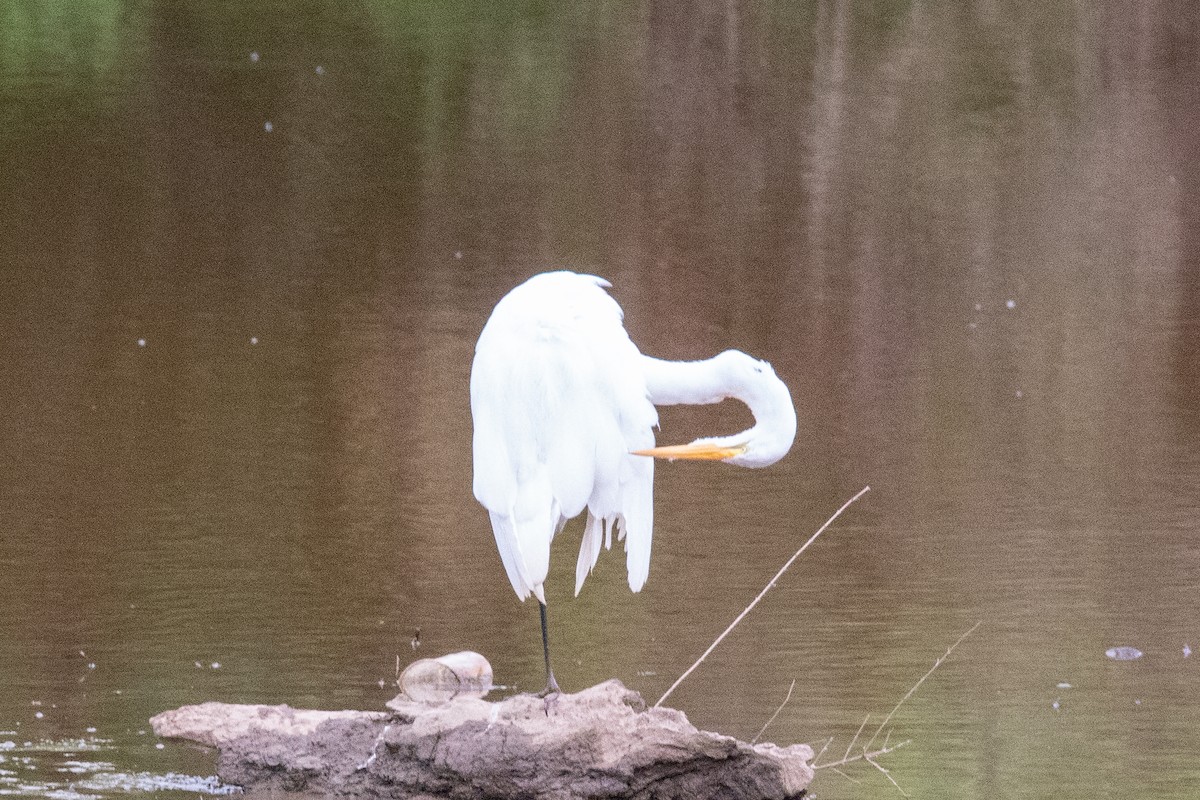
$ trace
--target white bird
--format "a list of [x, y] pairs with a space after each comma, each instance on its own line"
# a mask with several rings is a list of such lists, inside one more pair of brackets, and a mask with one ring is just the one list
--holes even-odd
[[[498, 549], [510, 583], [521, 601], [535, 595], [539, 603], [547, 682], [544, 696], [560, 691], [550, 666], [544, 589], [552, 540], [569, 519], [589, 510], [576, 569], [576, 596], [597, 561], [602, 542], [611, 549], [613, 530], [625, 543], [629, 587], [640, 592], [649, 573], [653, 520], [653, 457], [716, 460], [747, 467], [765, 467], [781, 459], [789, 450], [796, 434], [796, 416], [790, 393], [769, 364], [732, 349], [704, 361], [671, 362], [642, 355], [625, 332], [621, 307], [604, 291], [612, 285], [596, 276], [561, 271], [537, 275], [512, 290], [497, 304], [477, 343], [470, 384], [473, 423], [474, 495], [489, 513]], [[654, 448], [655, 405], [715, 403], [727, 398], [739, 399], [751, 409], [756, 425], [736, 435], [695, 440], [687, 445]]]

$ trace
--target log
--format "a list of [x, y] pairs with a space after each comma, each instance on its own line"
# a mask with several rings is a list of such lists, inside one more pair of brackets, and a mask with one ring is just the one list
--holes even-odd
[[518, 695], [494, 703], [470, 696], [433, 706], [403, 701], [389, 703], [392, 712], [299, 710], [291, 707], [206, 703], [164, 712], [150, 719], [157, 736], [191, 741], [217, 748], [219, 779], [254, 792], [300, 791], [330, 795], [393, 798], [459, 798], [581, 800], [585, 798], [779, 800], [801, 797], [812, 778], [812, 749], [806, 745], [751, 744], [695, 728], [681, 711], [667, 708], [648, 709], [640, 695], [613, 679], [575, 694], [564, 694], [548, 706], [536, 696]]

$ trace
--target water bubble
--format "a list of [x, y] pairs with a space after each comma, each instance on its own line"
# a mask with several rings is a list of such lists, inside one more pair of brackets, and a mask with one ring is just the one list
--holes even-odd
[[1057, 684], [1057, 688], [1063, 689], [1067, 689], [1074, 688], [1072, 684], [1068, 682], [1060, 682]]
[[461, 260], [463, 257], [463, 255], [461, 251], [456, 251], [454, 254], [454, 258], [457, 260]]
[[[162, 791], [185, 792], [195, 795], [222, 795], [241, 794], [238, 787], [221, 784], [216, 776], [202, 777], [169, 772], [161, 774], [147, 772], [127, 773], [112, 770], [112, 764], [99, 763], [92, 766], [95, 771], [82, 780], [75, 783], [77, 787], [106, 793], [102, 795], [82, 795], [86, 798], [114, 797], [119, 795], [160, 796]], [[81, 800], [77, 794], [71, 800]]]
[[136, 343], [138, 347], [145, 347], [146, 345], [146, 339], [142, 338], [138, 338]]
[[211, 666], [211, 669], [215, 670], [220, 669], [222, 665], [221, 664], [220, 662], [212, 662], [210, 666]]
[[1011, 299], [1006, 301], [1006, 307], [1011, 310], [1015, 308], [1016, 304], [1015, 300]]
[[165, 749], [165, 744], [161, 742], [155, 744], [155, 748], [159, 750], [161, 750]]
[[1185, 643], [1183, 647], [1183, 657], [1186, 658], [1190, 657], [1192, 651], [1189, 645]]
[[252, 51], [249, 56], [251, 61], [255, 63], [259, 62], [260, 54], [256, 51]]
[[265, 132], [269, 133], [273, 131], [273, 123], [269, 120], [265, 122], [263, 127]]
[[41, 711], [37, 711], [34, 715], [36, 719], [40, 719], [44, 718], [44, 713]]
[[1060, 711], [1060, 701], [1056, 698], [1052, 703], [1052, 708], [1056, 711]]
[[1135, 660], [1142, 657], [1143, 653], [1136, 648], [1128, 646], [1118, 646], [1107, 649], [1104, 655], [1113, 660], [1124, 661]]
[[250, 344], [253, 345], [257, 345], [259, 341], [257, 336], [252, 336], [250, 339]]
[[323, 75], [325, 71], [323, 67], [324, 66], [318, 65], [315, 68], [315, 73], [318, 75]]

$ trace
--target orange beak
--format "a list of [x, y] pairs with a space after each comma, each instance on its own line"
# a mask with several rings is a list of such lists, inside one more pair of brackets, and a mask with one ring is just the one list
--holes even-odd
[[744, 444], [734, 447], [720, 447], [707, 443], [693, 443], [684, 445], [665, 446], [635, 451], [631, 454], [674, 460], [678, 459], [693, 460], [722, 460], [745, 453], [746, 448]]

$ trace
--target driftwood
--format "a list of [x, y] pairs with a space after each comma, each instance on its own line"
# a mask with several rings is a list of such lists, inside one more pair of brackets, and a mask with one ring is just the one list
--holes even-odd
[[150, 720], [157, 735], [198, 742], [219, 749], [218, 776], [225, 782], [254, 790], [290, 790], [339, 795], [399, 798], [541, 798], [563, 800], [590, 798], [777, 800], [800, 797], [811, 780], [813, 751], [806, 745], [750, 744], [693, 727], [682, 712], [667, 708], [647, 708], [640, 695], [613, 679], [574, 695], [562, 695], [549, 708], [537, 697], [520, 695], [494, 703], [466, 696], [435, 706], [392, 701], [393, 712], [298, 710], [284, 707], [207, 703], [164, 712]]

